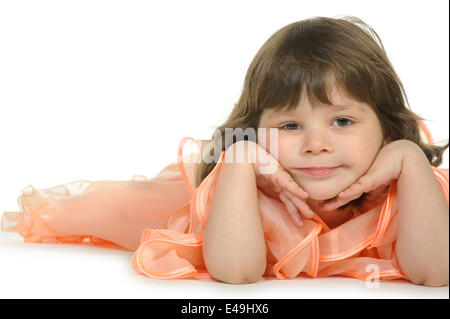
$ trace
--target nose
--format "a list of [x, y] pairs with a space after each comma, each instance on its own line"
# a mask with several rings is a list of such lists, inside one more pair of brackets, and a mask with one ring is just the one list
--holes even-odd
[[304, 139], [301, 151], [302, 154], [312, 154], [329, 153], [333, 152], [333, 148], [330, 140], [323, 134], [318, 131], [310, 132], [304, 135]]

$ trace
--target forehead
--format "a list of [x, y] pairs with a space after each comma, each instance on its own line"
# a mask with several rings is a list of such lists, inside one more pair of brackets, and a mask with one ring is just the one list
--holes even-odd
[[[326, 110], [331, 112], [344, 111], [348, 110], [349, 111], [366, 112], [367, 108], [363, 104], [359, 103], [347, 102], [349, 103], [335, 104], [330, 105], [324, 104], [319, 106], [321, 109]], [[297, 113], [301, 112], [302, 108], [298, 106], [294, 109], [288, 110], [277, 110], [275, 109], [267, 110], [268, 115], [272, 117], [275, 116], [291, 115], [295, 115]]]
[[263, 112], [265, 116], [270, 118], [282, 116], [289, 116], [298, 114], [308, 108], [318, 108], [322, 111], [332, 112], [345, 111], [352, 111], [362, 113], [368, 112], [370, 108], [366, 103], [358, 101], [350, 97], [343, 91], [334, 85], [330, 89], [330, 95], [329, 100], [332, 104], [327, 104], [316, 100], [312, 105], [304, 89], [300, 96], [299, 103], [292, 109], [288, 110], [286, 107], [267, 109]]
[[[319, 106], [321, 110], [327, 113], [337, 113], [343, 111], [351, 112], [363, 116], [369, 112], [369, 108], [366, 104], [362, 103], [350, 102], [345, 103], [328, 105], [324, 104]], [[265, 121], [280, 120], [296, 116], [301, 116], [304, 107], [300, 106], [296, 106], [295, 109], [290, 110], [284, 109], [286, 110], [269, 109], [264, 111], [260, 119], [260, 124], [267, 122]]]

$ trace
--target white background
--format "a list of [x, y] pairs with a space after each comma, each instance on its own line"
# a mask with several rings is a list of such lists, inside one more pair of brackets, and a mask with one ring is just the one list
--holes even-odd
[[[449, 24], [448, 1], [230, 1], [224, 2], [202, 1], [83, 1], [0, 1], [0, 211], [18, 210], [17, 199], [21, 189], [30, 183], [37, 188], [46, 188], [76, 180], [129, 180], [135, 174], [153, 176], [169, 163], [175, 161], [178, 144], [185, 135], [204, 140], [210, 138], [215, 127], [223, 123], [240, 95], [247, 68], [259, 48], [275, 31], [292, 22], [315, 16], [335, 17], [347, 14], [357, 16], [372, 26], [381, 38], [390, 59], [404, 85], [412, 110], [424, 117], [437, 142], [447, 140], [449, 124]], [[269, 281], [240, 287], [202, 280], [156, 281], [134, 273], [130, 267], [131, 254], [119, 251], [69, 245], [24, 244], [18, 234], [0, 233], [0, 297], [121, 297], [125, 298], [206, 297], [273, 297], [278, 298], [339, 297], [423, 297], [448, 297], [448, 288], [429, 288], [400, 284], [385, 284], [376, 292], [355, 279], [332, 278], [314, 281]], [[442, 167], [449, 167], [447, 150]]]

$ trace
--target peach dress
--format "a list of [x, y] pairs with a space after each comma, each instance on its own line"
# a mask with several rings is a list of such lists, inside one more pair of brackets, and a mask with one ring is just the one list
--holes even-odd
[[[151, 179], [138, 175], [127, 181], [95, 181], [81, 180], [45, 189], [36, 189], [30, 185], [24, 188], [18, 200], [21, 210], [17, 212], [5, 211], [0, 224], [3, 231], [16, 232], [22, 236], [25, 242], [60, 243], [84, 243], [134, 251], [130, 265], [137, 272], [155, 279], [212, 278], [206, 268], [202, 253], [203, 232], [214, 193], [217, 175], [224, 160], [224, 151], [214, 168], [198, 187], [194, 187], [194, 166], [200, 157], [200, 152], [182, 156], [187, 141], [198, 147], [202, 142], [186, 136], [180, 142], [177, 161], [168, 165]], [[282, 202], [266, 195], [261, 190], [257, 191], [259, 209], [267, 248], [267, 266], [264, 276], [275, 276], [279, 279], [307, 276], [311, 278], [331, 276], [344, 276], [367, 280], [375, 279], [408, 281], [398, 265], [395, 248], [398, 227], [397, 182], [393, 180], [383, 205], [362, 212], [355, 210], [351, 219], [331, 230], [316, 213], [312, 219], [305, 219], [302, 228], [295, 225]], [[449, 179], [448, 170], [431, 167], [448, 203]], [[430, 144], [434, 142], [427, 127], [421, 122], [421, 127]]]

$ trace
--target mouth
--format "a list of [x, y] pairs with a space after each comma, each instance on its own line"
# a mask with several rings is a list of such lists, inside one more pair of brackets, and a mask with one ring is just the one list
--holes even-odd
[[307, 175], [312, 176], [327, 176], [332, 174], [338, 170], [341, 166], [336, 166], [338, 167], [315, 167], [299, 168], [295, 168], [295, 170]]

